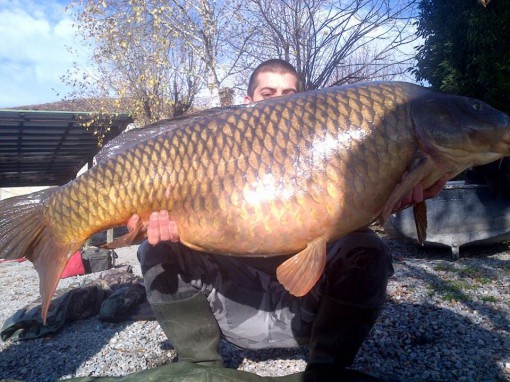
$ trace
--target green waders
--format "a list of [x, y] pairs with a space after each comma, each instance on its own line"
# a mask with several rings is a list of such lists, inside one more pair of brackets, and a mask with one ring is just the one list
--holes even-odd
[[313, 326], [310, 341], [310, 359], [304, 374], [304, 382], [350, 381], [369, 382], [381, 380], [349, 368], [352, 364], [359, 349], [365, 340], [376, 321], [381, 309], [362, 307], [340, 302], [328, 296], [324, 296]]
[[223, 361], [221, 356], [218, 351], [218, 347], [220, 339], [220, 331], [216, 320], [211, 310], [206, 297], [200, 292], [189, 298], [168, 302], [151, 304], [156, 317], [164, 332], [176, 350], [180, 361], [187, 361], [207, 366], [222, 367]]

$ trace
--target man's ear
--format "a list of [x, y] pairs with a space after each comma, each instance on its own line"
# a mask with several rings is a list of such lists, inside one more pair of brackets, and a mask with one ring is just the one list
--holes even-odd
[[249, 96], [245, 96], [244, 99], [244, 104], [249, 104], [253, 103], [253, 101], [251, 97]]

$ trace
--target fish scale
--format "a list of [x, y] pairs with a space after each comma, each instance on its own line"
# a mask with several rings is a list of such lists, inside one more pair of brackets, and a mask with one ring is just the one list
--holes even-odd
[[[152, 211], [166, 209], [177, 223], [181, 242], [189, 247], [204, 251], [237, 256], [266, 256], [296, 254], [277, 269], [278, 279], [290, 293], [300, 296], [308, 292], [320, 276], [325, 264], [326, 243], [380, 219], [385, 219], [396, 203], [420, 183], [427, 188], [443, 177], [450, 178], [474, 164], [487, 163], [509, 154], [509, 124], [507, 116], [475, 100], [442, 94], [411, 84], [395, 82], [350, 85], [271, 99], [254, 104], [207, 111], [190, 117], [158, 122], [145, 128], [126, 132], [111, 142], [97, 155], [98, 163], [88, 171], [66, 185], [26, 196], [0, 201], [0, 257], [13, 258], [24, 256], [33, 261], [40, 277], [45, 317], [50, 299], [69, 256], [77, 250], [90, 235], [105, 229], [124, 224], [136, 212], [146, 224]], [[129, 244], [144, 233], [144, 224], [139, 224], [133, 231], [111, 245]], [[467, 122], [460, 127], [455, 121]]]

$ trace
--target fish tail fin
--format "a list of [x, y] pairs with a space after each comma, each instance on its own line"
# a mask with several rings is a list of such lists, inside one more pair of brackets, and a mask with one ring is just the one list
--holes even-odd
[[18, 196], [0, 201], [0, 258], [13, 259], [24, 257], [32, 261], [40, 279], [40, 291], [42, 303], [42, 318], [45, 323], [52, 296], [58, 284], [61, 274], [67, 263], [69, 256], [81, 247], [81, 243], [74, 243], [72, 249], [58, 242], [51, 228], [46, 223], [43, 212], [49, 197], [55, 190], [47, 189], [27, 195]]

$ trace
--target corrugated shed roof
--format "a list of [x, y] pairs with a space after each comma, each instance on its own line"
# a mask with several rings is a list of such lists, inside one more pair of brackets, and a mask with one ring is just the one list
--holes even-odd
[[[42, 186], [61, 185], [75, 178], [78, 171], [87, 163], [92, 163], [93, 158], [100, 149], [97, 135], [94, 134], [94, 125], [87, 129], [82, 126], [81, 122], [98, 115], [88, 112], [62, 111], [14, 110], [0, 109], [0, 187]], [[108, 121], [110, 129], [106, 134], [103, 143], [107, 142], [122, 132], [132, 120], [128, 114], [119, 113], [114, 115], [112, 120]]]
[[51, 111], [69, 111], [83, 113], [98, 113], [102, 110], [108, 109], [107, 110], [112, 113], [123, 113], [124, 111], [129, 109], [129, 105], [125, 102], [120, 106], [118, 100], [111, 98], [77, 98], [73, 99], [67, 99], [49, 103], [21, 106], [10, 108], [4, 108], [10, 110], [28, 110]]

